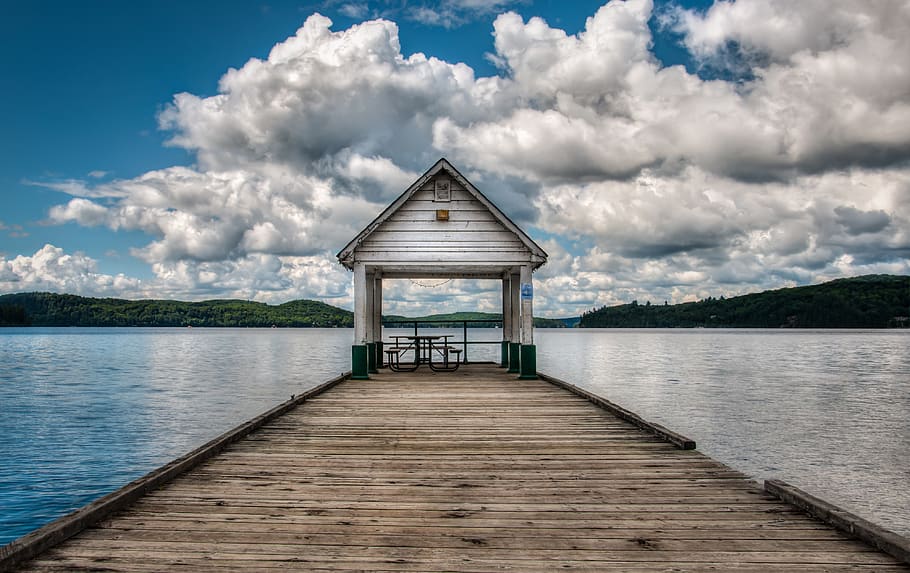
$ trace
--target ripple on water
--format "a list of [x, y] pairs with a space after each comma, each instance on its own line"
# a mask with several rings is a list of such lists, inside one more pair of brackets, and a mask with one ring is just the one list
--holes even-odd
[[347, 369], [349, 357], [350, 331], [342, 329], [222, 329], [5, 329], [0, 332], [0, 356], [5, 367], [0, 370], [0, 461], [0, 545], [114, 490], [280, 402]]
[[906, 376], [910, 369], [910, 331], [658, 330], [629, 330], [537, 330], [539, 369], [573, 382], [696, 440], [700, 450], [757, 479], [780, 478], [906, 536], [910, 533], [910, 467], [910, 385]]

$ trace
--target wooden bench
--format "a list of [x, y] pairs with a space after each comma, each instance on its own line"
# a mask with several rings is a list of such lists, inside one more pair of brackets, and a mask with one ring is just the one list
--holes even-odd
[[[462, 349], [451, 346], [445, 346], [435, 347], [434, 345], [433, 350], [439, 352], [443, 358], [443, 366], [435, 366], [431, 359], [429, 365], [433, 371], [442, 372], [448, 372], [457, 370], [460, 364], [460, 354], [462, 353]], [[449, 361], [450, 354], [455, 356], [454, 365]]]
[[387, 364], [390, 369], [397, 372], [407, 372], [416, 370], [418, 363], [416, 362], [411, 366], [402, 367], [400, 361], [400, 354], [408, 350], [412, 350], [412, 347], [392, 347], [384, 349], [384, 351], [387, 356]]

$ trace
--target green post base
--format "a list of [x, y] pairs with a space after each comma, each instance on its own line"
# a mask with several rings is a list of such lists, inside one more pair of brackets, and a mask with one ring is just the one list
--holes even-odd
[[368, 372], [368, 347], [365, 345], [352, 345], [352, 372], [351, 379], [360, 380], [369, 379]]
[[507, 368], [509, 367], [509, 341], [502, 341], [501, 346], [501, 360], [500, 367]]
[[521, 346], [520, 343], [509, 342], [509, 366], [508, 373], [520, 373], [520, 350]]
[[520, 375], [519, 379], [527, 380], [536, 379], [538, 378], [536, 370], [536, 345], [521, 345]]
[[377, 369], [384, 367], [383, 342], [381, 340], [375, 342], [375, 355], [376, 365]]
[[374, 343], [367, 343], [368, 373], [378, 373], [377, 365], [376, 344]]

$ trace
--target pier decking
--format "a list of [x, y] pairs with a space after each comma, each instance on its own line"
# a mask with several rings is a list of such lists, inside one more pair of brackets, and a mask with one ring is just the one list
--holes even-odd
[[893, 558], [840, 533], [762, 491], [738, 473], [693, 450], [680, 450], [573, 394], [542, 381], [520, 380], [490, 365], [468, 365], [453, 373], [381, 373], [368, 380], [349, 380], [312, 399], [226, 449], [222, 453], [30, 562], [26, 571], [271, 571], [608, 571], [910, 571]]

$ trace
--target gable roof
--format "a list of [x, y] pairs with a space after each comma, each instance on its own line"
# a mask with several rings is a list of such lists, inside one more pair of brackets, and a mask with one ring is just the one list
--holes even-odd
[[441, 158], [357, 235], [337, 254], [337, 258], [346, 268], [351, 269], [353, 264], [353, 256], [358, 247], [381, 225], [386, 221], [397, 211], [420, 189], [432, 178], [444, 170], [489, 211], [498, 222], [509, 231], [515, 235], [531, 254], [540, 260], [532, 266], [537, 268], [546, 262], [548, 254], [454, 167], [445, 158]]

